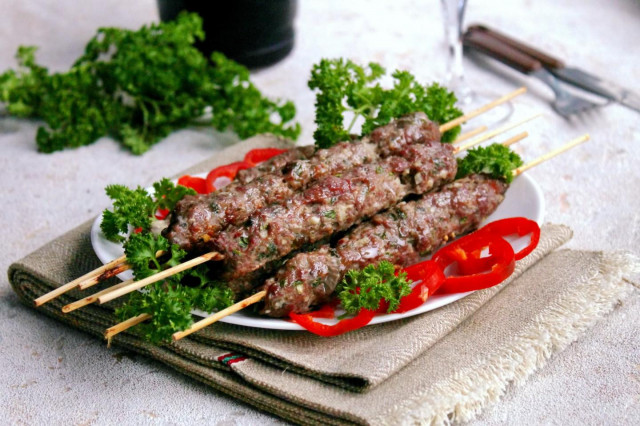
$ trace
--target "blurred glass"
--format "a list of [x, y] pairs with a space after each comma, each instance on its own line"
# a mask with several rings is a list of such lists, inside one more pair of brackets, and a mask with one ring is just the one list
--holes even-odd
[[447, 86], [456, 93], [458, 98], [462, 103], [466, 103], [470, 102], [473, 95], [471, 90], [466, 83], [464, 77], [462, 33], [465, 9], [466, 9], [466, 0], [441, 0], [445, 34], [448, 49], [447, 60]]
[[203, 18], [203, 26], [206, 36], [204, 41], [198, 42], [197, 47], [207, 56], [214, 51], [222, 52], [228, 57], [250, 68], [264, 67], [278, 62], [290, 53], [294, 44], [294, 22], [297, 6], [297, 0], [238, 0], [216, 1], [192, 0], [157, 0], [161, 21], [173, 20], [182, 10], [198, 13]]
[[[463, 62], [463, 29], [467, 0], [441, 0], [445, 35], [448, 50], [447, 59], [447, 81], [446, 86], [455, 93], [458, 100], [458, 105], [466, 112], [470, 112], [504, 95], [485, 90], [479, 91], [473, 89], [466, 83]], [[511, 101], [493, 108], [474, 120], [475, 124], [480, 125], [493, 126], [506, 120], [514, 113], [514, 107]]]

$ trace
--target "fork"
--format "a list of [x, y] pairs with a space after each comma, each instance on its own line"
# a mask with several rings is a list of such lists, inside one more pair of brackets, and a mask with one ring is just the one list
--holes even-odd
[[464, 46], [482, 52], [527, 75], [535, 77], [547, 84], [552, 90], [555, 96], [552, 106], [557, 113], [567, 118], [575, 114], [606, 105], [606, 103], [597, 103], [578, 95], [571, 93], [564, 89], [556, 77], [544, 68], [542, 63], [536, 59], [496, 38], [491, 37], [491, 35], [482, 31], [468, 30], [463, 37]]

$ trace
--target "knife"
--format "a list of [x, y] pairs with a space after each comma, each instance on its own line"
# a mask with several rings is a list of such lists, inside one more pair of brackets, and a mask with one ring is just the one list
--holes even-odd
[[630, 108], [640, 112], [640, 95], [637, 94], [614, 83], [602, 79], [592, 74], [577, 68], [565, 66], [564, 62], [558, 59], [510, 37], [504, 34], [498, 32], [483, 25], [472, 25], [468, 27], [467, 32], [481, 32], [488, 36], [500, 41], [538, 60], [547, 69], [559, 79], [568, 83], [604, 97], [618, 102]]

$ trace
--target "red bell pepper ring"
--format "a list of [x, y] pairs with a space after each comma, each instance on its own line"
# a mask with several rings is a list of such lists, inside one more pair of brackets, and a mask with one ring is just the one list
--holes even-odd
[[161, 220], [165, 219], [168, 215], [170, 212], [170, 210], [168, 209], [158, 209], [155, 215], [156, 219]]
[[298, 314], [291, 312], [289, 315], [290, 319], [312, 333], [326, 337], [331, 337], [340, 335], [363, 327], [369, 323], [376, 314], [376, 312], [364, 309], [361, 309], [357, 315], [351, 318], [342, 319], [336, 325], [329, 325], [316, 322], [311, 314]]
[[178, 179], [178, 184], [186, 187], [194, 189], [198, 194], [204, 194], [208, 193], [207, 188], [206, 182], [204, 178], [189, 176], [191, 175], [184, 175]]
[[536, 222], [527, 218], [521, 217], [513, 217], [495, 221], [488, 224], [476, 232], [482, 232], [501, 236], [503, 238], [510, 235], [517, 235], [520, 237], [531, 234], [529, 243], [526, 247], [515, 253], [515, 259], [520, 260], [529, 254], [537, 247], [540, 237], [540, 228]]
[[335, 309], [339, 302], [338, 298], [334, 298], [334, 299], [323, 305], [318, 309], [314, 311], [309, 312], [308, 315], [310, 315], [314, 318], [320, 318], [331, 319], [335, 318]]
[[414, 282], [421, 281], [413, 287], [411, 293], [401, 299], [399, 307], [392, 313], [403, 313], [414, 309], [420, 306], [432, 295], [438, 290], [445, 280], [445, 276], [442, 270], [435, 261], [427, 260], [403, 269], [407, 274], [407, 279]]
[[[473, 233], [457, 241], [435, 253], [432, 259], [444, 271], [454, 263], [458, 263], [458, 271], [463, 274], [447, 276], [437, 294], [444, 294], [457, 293], [485, 289], [501, 283], [512, 274], [515, 268], [515, 258], [513, 250], [510, 244], [502, 238], [491, 234], [484, 233], [478, 234]], [[478, 256], [486, 247], [491, 255], [483, 259]]]
[[234, 180], [239, 170], [250, 168], [248, 164], [243, 161], [239, 161], [218, 167], [211, 170], [208, 174], [206, 178], [206, 189], [208, 193], [216, 191], [215, 182], [218, 178], [225, 177], [231, 180]]
[[255, 149], [248, 151], [244, 158], [244, 162], [250, 167], [253, 167], [260, 163], [265, 161], [275, 156], [287, 151], [286, 149], [270, 148], [264, 148], [262, 149]]

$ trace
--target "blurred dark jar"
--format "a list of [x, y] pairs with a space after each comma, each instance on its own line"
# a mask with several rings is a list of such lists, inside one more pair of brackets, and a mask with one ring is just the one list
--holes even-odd
[[214, 51], [218, 51], [250, 68], [256, 68], [270, 65], [286, 57], [293, 48], [294, 40], [294, 32], [293, 23], [297, 6], [297, 0], [182, 0], [157, 0], [161, 21], [173, 20], [183, 10], [197, 13], [202, 17], [205, 34], [205, 40], [196, 45], [207, 56]]

